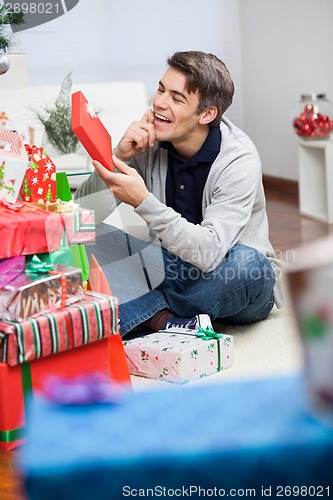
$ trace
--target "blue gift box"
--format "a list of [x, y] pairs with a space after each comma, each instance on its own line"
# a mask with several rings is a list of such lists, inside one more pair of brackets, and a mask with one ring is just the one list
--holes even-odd
[[95, 404], [83, 406], [61, 406], [42, 399], [34, 401], [28, 415], [28, 443], [21, 451], [19, 463], [30, 500], [93, 500], [107, 500], [128, 497], [180, 496], [197, 498], [207, 496], [214, 497], [229, 496], [284, 497], [297, 496], [302, 497], [319, 495], [328, 498], [333, 492], [333, 430], [326, 427], [310, 415], [306, 408], [306, 394], [301, 377], [285, 377], [246, 382], [216, 384], [137, 392], [129, 391], [118, 404]]

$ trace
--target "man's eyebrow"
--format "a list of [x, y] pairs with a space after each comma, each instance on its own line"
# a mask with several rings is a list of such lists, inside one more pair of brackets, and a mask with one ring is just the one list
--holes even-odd
[[[188, 101], [187, 97], [181, 92], [177, 90], [171, 90], [171, 93], [178, 95], [183, 98], [186, 102]], [[159, 86], [163, 88], [164, 90], [165, 88], [165, 87], [161, 81], [159, 81]]]

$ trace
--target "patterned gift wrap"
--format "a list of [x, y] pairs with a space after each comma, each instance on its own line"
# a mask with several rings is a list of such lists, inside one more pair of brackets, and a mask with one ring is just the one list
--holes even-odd
[[29, 154], [31, 159], [29, 168], [27, 168], [21, 187], [20, 192], [23, 200], [29, 202], [52, 202], [56, 200], [56, 167], [52, 160], [45, 152], [42, 147], [25, 145], [27, 153]]
[[5, 362], [12, 366], [28, 361], [47, 356], [99, 340], [103, 338], [118, 334], [118, 302], [117, 298], [92, 292], [85, 292], [84, 297], [76, 303], [48, 314], [43, 314], [27, 319], [23, 322], [5, 321], [0, 321], [0, 361]]
[[15, 203], [18, 197], [21, 184], [29, 163], [26, 151], [20, 136], [14, 131], [5, 130], [0, 127], [0, 200], [5, 200], [6, 202]]
[[233, 337], [229, 335], [217, 334], [213, 331], [211, 335], [204, 334], [199, 337], [196, 333], [190, 330], [186, 330], [181, 333], [163, 331], [130, 340], [124, 342], [124, 346], [129, 368], [130, 374], [163, 380], [176, 383], [183, 383], [210, 375], [231, 366], [233, 359]]
[[0, 290], [0, 319], [22, 321], [32, 316], [42, 313], [48, 313], [77, 301], [83, 297], [84, 290], [83, 290], [81, 269], [68, 266], [45, 264], [54, 270], [45, 273], [33, 272], [28, 274], [23, 273]]
[[95, 244], [95, 214], [93, 210], [91, 210], [79, 207], [75, 208], [75, 203], [74, 205], [72, 213], [63, 213], [62, 216], [64, 222], [65, 228], [62, 240], [62, 245], [90, 244]]
[[48, 252], [52, 252], [60, 249], [60, 245], [63, 232], [63, 223], [60, 214], [49, 212], [25, 202], [18, 202], [15, 204], [0, 204], [0, 232], [1, 236], [0, 253], [0, 259], [23, 255], [29, 255]]
[[19, 256], [6, 259], [0, 259], [0, 289], [7, 285], [9, 283], [15, 278], [24, 272], [25, 266], [25, 256]]

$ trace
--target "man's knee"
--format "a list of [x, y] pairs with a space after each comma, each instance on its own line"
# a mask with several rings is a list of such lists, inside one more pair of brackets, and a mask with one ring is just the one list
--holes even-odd
[[263, 278], [269, 280], [274, 279], [274, 271], [272, 266], [267, 257], [256, 249], [245, 245], [236, 245], [231, 248], [227, 255], [228, 266], [225, 272], [226, 279], [235, 279], [240, 282], [257, 280]]

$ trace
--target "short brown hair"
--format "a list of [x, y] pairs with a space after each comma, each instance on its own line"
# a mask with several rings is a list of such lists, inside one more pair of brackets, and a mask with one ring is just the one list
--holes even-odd
[[199, 51], [181, 51], [177, 52], [167, 60], [167, 64], [171, 67], [182, 72], [186, 76], [187, 82], [187, 91], [190, 93], [198, 90], [199, 94], [199, 104], [197, 112], [199, 113], [212, 106], [216, 106], [218, 111], [216, 118], [210, 124], [210, 126], [219, 125], [221, 121], [222, 116], [232, 103], [234, 91], [234, 85], [229, 72], [225, 64], [216, 56], [212, 54]]

